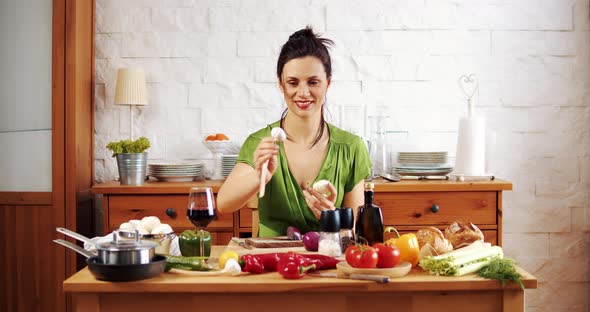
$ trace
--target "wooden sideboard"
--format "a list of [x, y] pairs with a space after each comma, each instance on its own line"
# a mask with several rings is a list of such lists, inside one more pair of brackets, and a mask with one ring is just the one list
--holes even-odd
[[[471, 221], [484, 232], [485, 240], [498, 245], [502, 245], [502, 191], [513, 189], [511, 182], [497, 180], [491, 181], [463, 182], [453, 181], [406, 180], [394, 183], [381, 180], [375, 180], [375, 204], [381, 207], [385, 226], [393, 226], [402, 232], [414, 231], [427, 226], [433, 226], [443, 229], [456, 220]], [[145, 216], [156, 216], [179, 232], [194, 227], [186, 217], [186, 207], [190, 188], [198, 186], [210, 186], [216, 194], [222, 184], [223, 180], [209, 180], [205, 181], [181, 183], [150, 181], [141, 186], [122, 186], [116, 181], [96, 185], [92, 188], [93, 194], [103, 194], [104, 226], [104, 234], [114, 230], [122, 223], [132, 219], [140, 219]], [[252, 209], [245, 208], [231, 214], [219, 215], [218, 220], [211, 223], [207, 229], [212, 233], [214, 244], [225, 245], [234, 237], [246, 237], [252, 235]]]

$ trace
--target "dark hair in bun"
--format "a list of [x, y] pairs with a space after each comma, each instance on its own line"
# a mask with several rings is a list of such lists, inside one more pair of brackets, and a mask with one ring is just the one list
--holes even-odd
[[[332, 74], [331, 59], [327, 48], [334, 45], [333, 41], [329, 39], [320, 37], [319, 35], [315, 34], [310, 26], [305, 26], [307, 27], [292, 34], [286, 43], [282, 46], [277, 63], [277, 78], [282, 82], [282, 73], [285, 64], [293, 59], [309, 56], [317, 57], [323, 65], [327, 78], [330, 79]], [[321, 117], [318, 134], [313, 142], [312, 147], [320, 140], [323, 135], [326, 122], [324, 116], [324, 107], [322, 107], [321, 113]], [[282, 114], [279, 127], [284, 128], [283, 123], [288, 111], [286, 108]], [[288, 132], [287, 139], [290, 139]]]
[[331, 59], [327, 48], [334, 45], [333, 41], [329, 39], [320, 37], [319, 35], [315, 34], [310, 26], [305, 26], [307, 27], [292, 34], [286, 43], [282, 46], [277, 63], [277, 76], [280, 81], [284, 65], [289, 61], [296, 58], [300, 58], [308, 56], [313, 56], [318, 58], [322, 63], [328, 79], [331, 78], [332, 71], [331, 64]]

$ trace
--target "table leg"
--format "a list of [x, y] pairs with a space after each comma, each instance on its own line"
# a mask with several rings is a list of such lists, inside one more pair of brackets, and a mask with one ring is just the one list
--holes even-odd
[[99, 298], [99, 294], [79, 293], [73, 295], [74, 308], [73, 311], [80, 312], [99, 312], [100, 310]]
[[507, 290], [503, 291], [503, 310], [501, 311], [508, 312], [520, 312], [524, 311], [524, 291], [520, 289], [516, 290]]

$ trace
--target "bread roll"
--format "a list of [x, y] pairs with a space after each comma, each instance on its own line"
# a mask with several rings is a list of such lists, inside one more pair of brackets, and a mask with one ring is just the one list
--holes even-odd
[[468, 245], [478, 240], [483, 240], [484, 236], [480, 229], [477, 226], [470, 222], [465, 222], [455, 221], [445, 229], [445, 235], [455, 249]]
[[[453, 250], [453, 246], [449, 242], [444, 236], [444, 234], [438, 228], [432, 227], [429, 227], [418, 230], [416, 234], [420, 248], [423, 249], [426, 245], [430, 245], [434, 250], [438, 254], [442, 254]], [[429, 247], [426, 248], [429, 249]]]

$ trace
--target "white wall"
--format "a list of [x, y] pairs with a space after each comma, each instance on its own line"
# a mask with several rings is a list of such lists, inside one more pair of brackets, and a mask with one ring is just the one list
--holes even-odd
[[588, 0], [481, 0], [471, 1], [429, 0], [346, 1], [334, 0], [226, 0], [222, 1], [188, 0], [97, 0], [96, 55], [96, 137], [95, 156], [96, 180], [101, 181], [116, 177], [116, 163], [104, 147], [108, 142], [129, 136], [129, 108], [113, 106], [116, 69], [125, 66], [138, 66], [146, 69], [151, 106], [135, 109], [135, 135], [147, 135], [154, 145], [149, 151], [151, 160], [204, 159], [212, 157], [200, 142], [207, 134], [222, 131], [240, 143], [248, 133], [278, 119], [283, 105], [276, 86], [275, 67], [280, 46], [291, 33], [309, 24], [337, 43], [333, 51], [334, 83], [327, 97], [334, 124], [366, 136], [365, 116], [379, 110], [391, 116], [388, 130], [404, 130], [414, 148], [455, 151], [459, 117], [465, 113], [465, 100], [455, 82], [461, 74], [476, 73], [480, 79], [480, 92], [475, 104], [497, 136], [491, 167], [495, 174], [514, 183], [514, 190], [504, 194], [504, 246], [506, 253], [539, 278], [540, 289], [527, 291], [527, 311], [587, 311], [590, 307], [590, 75], [590, 25]]
[[2, 0], [0, 4], [0, 167], [0, 191], [51, 191], [51, 71], [52, 5], [51, 1], [33, 0], [22, 1], [14, 0]]

